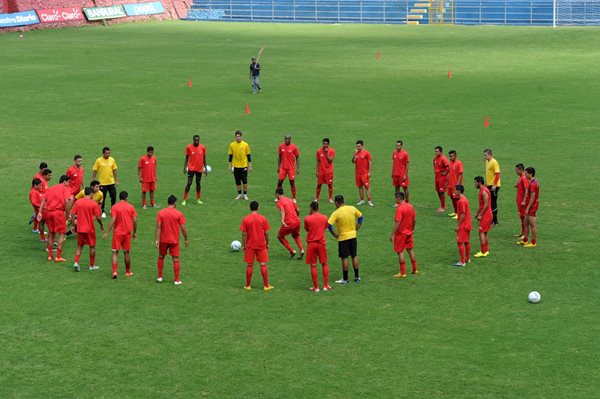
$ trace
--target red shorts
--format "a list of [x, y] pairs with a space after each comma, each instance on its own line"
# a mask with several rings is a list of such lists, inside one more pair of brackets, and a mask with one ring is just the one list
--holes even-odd
[[486, 215], [485, 214], [479, 222], [479, 232], [483, 232], [484, 233], [488, 232], [491, 228], [492, 223], [493, 219], [491, 212], [490, 214]]
[[294, 237], [298, 236], [300, 233], [300, 223], [296, 224], [298, 225], [288, 225], [287, 227], [283, 226], [280, 227], [278, 234], [282, 236], [286, 236], [291, 234], [293, 238]]
[[168, 251], [171, 256], [178, 257], [180, 256], [180, 245], [179, 243], [175, 244], [159, 243], [159, 254], [163, 257], [167, 255]]
[[318, 173], [317, 184], [317, 185], [328, 184], [326, 185], [331, 185], [333, 181], [333, 173], [320, 173], [319, 175]]
[[392, 180], [394, 188], [395, 187], [406, 187], [406, 189], [409, 185], [409, 177], [407, 176], [405, 181], [403, 178], [403, 176], [392, 176]]
[[62, 210], [58, 210], [54, 211], [47, 211], [43, 212], [43, 219], [46, 223], [50, 232], [62, 234], [66, 233], [67, 228], [65, 216], [65, 212]]
[[453, 187], [448, 186], [447, 193], [450, 198], [454, 199], [458, 199], [459, 197], [459, 192]]
[[156, 191], [156, 182], [143, 182], [142, 185], [142, 192], [152, 192]]
[[96, 244], [96, 234], [95, 232], [85, 233], [77, 232], [77, 237], [78, 247], [84, 247], [82, 246], [87, 245], [93, 248]]
[[466, 243], [470, 241], [470, 234], [471, 230], [461, 229], [460, 228], [457, 234], [457, 242], [460, 243]]
[[37, 216], [39, 212], [39, 206], [36, 206], [38, 207], [32, 205], [33, 207], [35, 216], [37, 217]]
[[318, 242], [311, 242], [307, 244], [306, 257], [306, 264], [312, 265], [317, 263], [317, 257], [321, 264], [326, 264], [328, 260], [327, 255], [327, 251], [326, 244]]
[[408, 235], [400, 233], [401, 234], [395, 234], [394, 239], [394, 251], [398, 253], [402, 252], [406, 249], [413, 249], [414, 245], [413, 234]]
[[112, 250], [115, 251], [123, 250], [124, 251], [130, 251], [131, 245], [131, 234], [119, 235], [113, 233], [112, 244]]
[[448, 179], [447, 176], [436, 176], [435, 181], [435, 190], [438, 192], [446, 192], [448, 183]]
[[536, 210], [531, 210], [531, 208], [527, 214], [527, 216], [532, 217], [536, 217], [537, 208]]
[[363, 174], [361, 175], [355, 175], [355, 180], [357, 188], [358, 187], [363, 187], [369, 188], [370, 184], [370, 179], [368, 175], [369, 174]]
[[289, 180], [295, 180], [295, 170], [291, 169], [285, 169], [281, 168], [279, 171], [278, 178], [280, 180], [284, 180], [287, 176]]
[[246, 248], [244, 256], [244, 262], [247, 263], [254, 263], [255, 259], [260, 263], [267, 263], [268, 261], [268, 251], [266, 248], [262, 249], [254, 249]]

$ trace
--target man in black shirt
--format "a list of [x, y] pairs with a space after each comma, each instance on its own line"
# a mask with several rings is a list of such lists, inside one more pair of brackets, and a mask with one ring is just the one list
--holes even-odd
[[257, 89], [259, 91], [257, 92], [262, 92], [262, 86], [260, 83], [260, 72], [261, 68], [259, 63], [258, 62], [256, 57], [253, 57], [249, 69], [249, 78], [252, 82], [252, 88], [253, 94], [256, 94]]

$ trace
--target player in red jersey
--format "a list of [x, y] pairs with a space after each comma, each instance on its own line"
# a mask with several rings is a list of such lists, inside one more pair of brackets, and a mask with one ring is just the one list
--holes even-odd
[[243, 218], [240, 227], [242, 234], [242, 249], [245, 251], [244, 260], [247, 265], [246, 272], [246, 283], [243, 288], [248, 291], [251, 290], [251, 283], [253, 271], [254, 260], [259, 261], [263, 282], [263, 291], [271, 291], [274, 287], [269, 284], [267, 264], [268, 260], [269, 234], [270, 226], [266, 218], [262, 215], [258, 214], [259, 204], [257, 201], [251, 201], [250, 206], [251, 213]]
[[[537, 229], [536, 218], [539, 205], [539, 198], [540, 192], [539, 183], [535, 176], [536, 172], [533, 167], [527, 167], [525, 170], [526, 177], [529, 181], [526, 197], [523, 201], [525, 207], [526, 221], [523, 239], [516, 243], [524, 246], [526, 248], [533, 248], [537, 246]], [[528, 242], [529, 231], [531, 234], [531, 242]]]
[[299, 158], [300, 154], [297, 146], [291, 142], [291, 134], [286, 134], [284, 138], [284, 143], [281, 144], [278, 149], [278, 168], [277, 166], [278, 178], [277, 187], [278, 189], [282, 188], [283, 182], [287, 176], [289, 180], [293, 202], [296, 203], [296, 193], [295, 178], [298, 173], [299, 175], [300, 162]]
[[319, 292], [318, 275], [316, 266], [318, 258], [322, 266], [323, 280], [323, 290], [327, 291], [331, 289], [328, 282], [329, 272], [325, 233], [328, 222], [328, 217], [318, 212], [319, 210], [319, 202], [313, 201], [310, 205], [310, 215], [304, 218], [304, 228], [307, 233], [306, 242], [307, 242], [306, 259], [306, 263], [310, 266], [311, 278], [314, 285], [308, 289], [314, 292]]
[[150, 207], [157, 207], [154, 198], [154, 193], [156, 189], [156, 183], [157, 179], [156, 174], [157, 162], [154, 156], [154, 146], [148, 146], [146, 154], [141, 157], [138, 162], [138, 177], [142, 187], [142, 208], [147, 210], [146, 193], [149, 193], [150, 203]]
[[45, 191], [47, 191], [49, 187], [49, 183], [52, 177], [52, 170], [51, 170], [47, 168], [42, 171], [42, 176], [41, 180], [42, 182], [42, 186], [41, 190], [42, 194], [47, 192]]
[[435, 146], [435, 155], [433, 160], [433, 164], [435, 185], [435, 189], [438, 195], [440, 203], [440, 206], [437, 210], [437, 212], [444, 212], [446, 208], [445, 207], [445, 194], [447, 190], [448, 181], [448, 177], [450, 166], [449, 162], [445, 155], [443, 154], [443, 150], [441, 146]]
[[64, 262], [67, 260], [62, 257], [62, 247], [67, 227], [66, 224], [67, 215], [72, 205], [72, 198], [69, 187], [69, 177], [65, 175], [61, 176], [57, 185], [50, 187], [44, 195], [40, 204], [40, 209], [37, 216], [38, 221], [44, 220], [49, 230], [49, 239], [47, 244], [48, 260], [53, 261], [53, 245], [56, 240], [58, 243], [57, 252], [55, 262]]
[[118, 254], [120, 250], [123, 250], [127, 278], [133, 275], [131, 271], [131, 260], [130, 256], [131, 244], [131, 239], [136, 239], [137, 223], [137, 213], [134, 207], [128, 201], [128, 193], [122, 190], [119, 194], [120, 201], [111, 208], [111, 221], [103, 237], [104, 240], [114, 227], [112, 241], [111, 245], [112, 249], [112, 278], [116, 279], [118, 275]]
[[322, 139], [322, 147], [316, 152], [316, 173], [317, 181], [315, 201], [319, 201], [322, 185], [327, 183], [328, 187], [329, 203], [333, 203], [333, 187], [334, 167], [333, 163], [335, 156], [335, 150], [329, 146], [331, 141], [327, 138]]
[[294, 258], [298, 253], [293, 249], [286, 238], [287, 235], [291, 235], [298, 247], [300, 252], [297, 259], [302, 259], [305, 253], [302, 244], [300, 233], [301, 222], [299, 217], [300, 211], [296, 203], [291, 199], [283, 195], [283, 189], [278, 187], [275, 191], [277, 202], [277, 207], [281, 215], [281, 226], [278, 232], [277, 238], [290, 253], [291, 258]]
[[526, 212], [525, 212], [527, 200], [526, 195], [529, 184], [529, 180], [527, 178], [525, 174], [525, 169], [524, 164], [520, 163], [515, 166], [515, 173], [519, 176], [519, 180], [513, 185], [516, 189], [516, 201], [518, 212], [521, 222], [521, 230], [519, 234], [515, 234], [514, 237], [518, 237], [521, 242], [523, 239], [525, 228], [525, 224]]
[[458, 194], [455, 189], [456, 185], [463, 185], [463, 165], [461, 161], [457, 159], [457, 154], [455, 150], [450, 150], [448, 154], [449, 154], [449, 166], [448, 185], [448, 189], [447, 193], [452, 202], [453, 208], [453, 212], [447, 215], [454, 219], [457, 219], [457, 210]]
[[69, 177], [70, 181], [70, 191], [73, 196], [77, 195], [83, 187], [84, 169], [82, 166], [82, 157], [79, 155], [74, 155], [74, 164], [68, 168], [65, 174]]
[[173, 260], [174, 274], [174, 284], [179, 286], [183, 282], [179, 279], [180, 269], [180, 263], [179, 259], [180, 253], [179, 235], [180, 229], [184, 238], [186, 248], [188, 245], [188, 233], [185, 225], [186, 221], [184, 215], [176, 209], [177, 198], [173, 195], [168, 197], [168, 207], [158, 212], [156, 221], [155, 238], [155, 247], [159, 249], [158, 266], [158, 275], [157, 282], [162, 284], [163, 278], [164, 258], [169, 251]]
[[33, 176], [32, 180], [33, 179], [37, 178], [41, 180], [42, 180], [42, 176], [44, 169], [47, 169], [48, 167], [47, 163], [45, 162], [41, 162], [39, 166], [39, 170], [37, 174]]
[[416, 220], [416, 214], [412, 205], [405, 201], [405, 193], [397, 191], [395, 195], [396, 203], [396, 208], [394, 222], [394, 227], [390, 236], [390, 241], [394, 243], [394, 250], [398, 255], [400, 269], [399, 273], [392, 275], [396, 278], [406, 278], [406, 266], [404, 254], [405, 249], [410, 256], [412, 268], [411, 274], [418, 274], [417, 260], [414, 251], [414, 241], [413, 236]]
[[98, 204], [92, 198], [94, 190], [90, 187], [84, 188], [85, 197], [76, 201], [71, 210], [71, 218], [77, 226], [77, 240], [78, 244], [74, 258], [74, 271], [79, 273], [80, 269], [79, 261], [84, 245], [90, 246], [90, 262], [89, 271], [96, 270], [99, 268], [95, 265], [96, 249], [95, 251], [96, 241], [96, 233], [94, 223], [94, 218], [100, 226], [103, 231], [103, 225], [101, 215], [101, 210]]
[[357, 205], [362, 205], [365, 203], [364, 196], [364, 192], [366, 188], [368, 206], [374, 206], [371, 195], [370, 184], [371, 171], [372, 157], [369, 151], [365, 150], [363, 140], [357, 140], [356, 145], [355, 152], [352, 159], [352, 163], [355, 164], [355, 183], [358, 188], [360, 200], [357, 203]]
[[193, 143], [188, 145], [186, 148], [186, 154], [184, 164], [183, 173], [187, 175], [187, 183], [185, 187], [182, 205], [186, 205], [190, 189], [195, 175], [196, 181], [197, 204], [204, 204], [201, 200], [201, 183], [202, 173], [206, 174], [205, 165], [206, 167], [206, 149], [204, 145], [200, 144], [200, 139], [199, 135], [193, 135]]
[[[403, 149], [403, 140], [397, 140], [396, 142], [395, 149], [392, 154], [392, 182], [396, 193], [402, 188], [404, 192], [405, 201], [409, 203], [409, 178], [408, 174], [410, 158], [406, 150]], [[398, 202], [396, 202], [397, 207]]]
[[470, 206], [468, 200], [464, 194], [464, 186], [456, 184], [455, 189], [458, 194], [457, 209], [457, 223], [455, 229], [457, 236], [457, 243], [460, 259], [461, 260], [456, 263], [452, 266], [462, 267], [469, 263], [470, 263], [470, 233], [472, 229]]
[[37, 215], [39, 212], [41, 202], [43, 195], [41, 192], [42, 184], [41, 180], [38, 178], [34, 178], [32, 181], [32, 185], [30, 190], [29, 197], [30, 202], [34, 210], [34, 215], [32, 219], [34, 224], [32, 232], [40, 234], [40, 238], [41, 242], [46, 242], [47, 240], [45, 236], [44, 225], [44, 221], [37, 221]]
[[490, 190], [486, 187], [484, 178], [481, 175], [474, 178], [475, 188], [479, 190], [478, 198], [479, 202], [479, 207], [475, 218], [479, 221], [479, 235], [481, 246], [481, 250], [474, 255], [476, 258], [489, 256], [488, 233], [492, 226], [493, 219], [493, 215], [491, 207], [491, 195]]

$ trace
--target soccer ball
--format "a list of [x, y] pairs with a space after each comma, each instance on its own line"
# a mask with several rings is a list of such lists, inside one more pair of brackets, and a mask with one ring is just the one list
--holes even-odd
[[212, 170], [211, 166], [207, 165], [205, 167], [204, 165], [203, 171], [208, 174], [212, 172]]
[[528, 301], [531, 303], [536, 304], [540, 302], [541, 300], [541, 295], [540, 293], [536, 291], [533, 291], [529, 293], [528, 297]]
[[242, 245], [240, 241], [235, 240], [233, 241], [232, 241], [230, 246], [232, 251], [239, 251], [241, 249]]

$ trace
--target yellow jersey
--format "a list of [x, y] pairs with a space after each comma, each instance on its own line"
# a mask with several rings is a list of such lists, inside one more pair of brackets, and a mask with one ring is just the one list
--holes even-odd
[[356, 225], [356, 220], [362, 216], [362, 214], [359, 210], [352, 206], [347, 205], [343, 205], [331, 214], [328, 220], [328, 224], [332, 225], [336, 225], [337, 231], [339, 236], [337, 241], [342, 241], [354, 238], [357, 236]]
[[[499, 164], [494, 158], [489, 159], [491, 160], [486, 160], [486, 186], [490, 186], [494, 185], [494, 181], [495, 179], [496, 173], [500, 173], [500, 169]], [[497, 185], [495, 186], [500, 187], [501, 185], [501, 180], [499, 177]]]
[[[94, 201], [100, 205], [102, 204], [103, 198], [103, 194], [100, 190], [96, 192], [94, 192], [92, 197], [93, 201]], [[85, 193], [84, 190], [82, 190], [74, 197], [78, 200], [81, 199], [85, 197]]]
[[100, 157], [95, 162], [92, 168], [97, 174], [97, 179], [100, 183], [100, 185], [110, 185], [115, 184], [114, 171], [117, 170], [117, 165], [115, 160], [111, 156], [107, 159]]
[[246, 168], [248, 165], [248, 161], [247, 156], [251, 154], [250, 146], [246, 142], [242, 140], [239, 144], [237, 141], [232, 142], [229, 147], [228, 154], [232, 156], [232, 163], [233, 167], [238, 168]]

